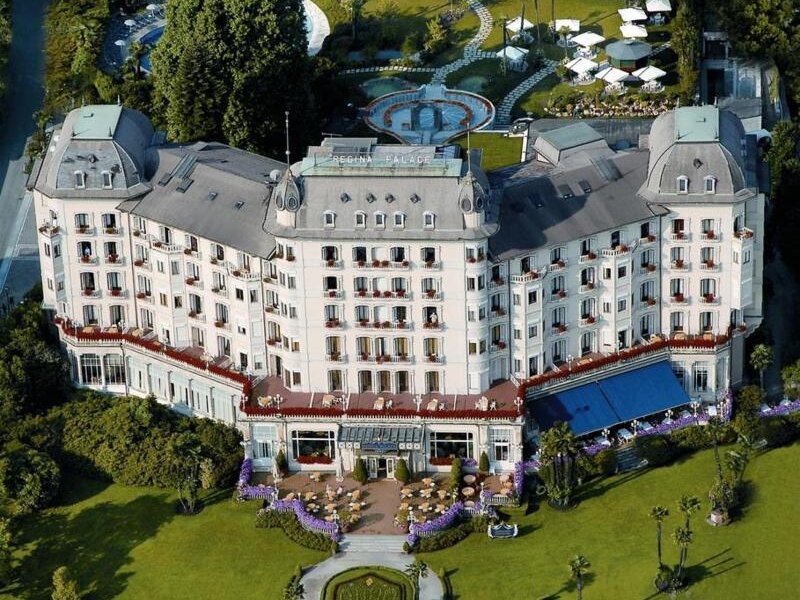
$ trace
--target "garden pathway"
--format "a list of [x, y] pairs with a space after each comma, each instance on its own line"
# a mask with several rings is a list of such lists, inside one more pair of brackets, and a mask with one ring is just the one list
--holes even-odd
[[486, 51], [480, 50], [480, 47], [490, 34], [493, 26], [493, 19], [491, 14], [487, 8], [478, 0], [470, 0], [468, 4], [469, 8], [475, 12], [480, 21], [480, 27], [476, 34], [465, 47], [464, 52], [462, 57], [435, 70], [430, 84], [444, 84], [447, 76], [452, 73], [460, 69], [477, 60], [495, 57], [494, 53]]
[[547, 58], [543, 59], [544, 66], [516, 86], [502, 101], [497, 109], [494, 124], [495, 128], [500, 128], [508, 126], [512, 109], [518, 100], [525, 94], [546, 77], [555, 71], [558, 62]]
[[[340, 552], [328, 559], [308, 569], [301, 580], [307, 600], [320, 600], [326, 582], [338, 573], [355, 567], [366, 566], [380, 566], [395, 569], [403, 572], [407, 566], [413, 562], [413, 557], [402, 552], [402, 544], [405, 538], [399, 535], [393, 536], [361, 535], [355, 541], [349, 536], [345, 536], [340, 544]], [[429, 572], [428, 576], [420, 580], [419, 600], [444, 600], [444, 591], [442, 583], [435, 573]]]

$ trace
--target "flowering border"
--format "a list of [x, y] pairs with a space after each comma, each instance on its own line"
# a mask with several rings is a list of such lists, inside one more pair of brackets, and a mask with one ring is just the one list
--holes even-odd
[[330, 522], [317, 518], [305, 511], [305, 507], [302, 501], [298, 499], [289, 500], [281, 499], [275, 499], [266, 510], [273, 510], [283, 513], [293, 511], [297, 519], [301, 526], [308, 530], [327, 535], [335, 542], [340, 542], [341, 536], [338, 523]]
[[249, 483], [253, 472], [253, 462], [251, 458], [245, 458], [242, 463], [239, 476], [236, 487], [239, 493], [238, 500], [243, 501], [254, 499], [262, 499], [270, 501], [278, 497], [278, 489], [272, 486], [252, 485]]

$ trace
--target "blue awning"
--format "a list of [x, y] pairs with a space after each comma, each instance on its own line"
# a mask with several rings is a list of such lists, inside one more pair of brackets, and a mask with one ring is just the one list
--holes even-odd
[[568, 422], [575, 435], [582, 435], [689, 403], [689, 398], [676, 378], [668, 361], [662, 361], [657, 363], [559, 392], [534, 400], [530, 409], [541, 429], [548, 429], [557, 421]]

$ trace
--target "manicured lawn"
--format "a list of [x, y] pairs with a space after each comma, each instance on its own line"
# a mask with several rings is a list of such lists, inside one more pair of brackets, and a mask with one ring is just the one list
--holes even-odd
[[420, 556], [435, 570], [447, 568], [459, 600], [482, 600], [486, 598], [574, 598], [576, 593], [569, 581], [567, 561], [578, 552], [586, 556], [593, 566], [583, 597], [590, 599], [624, 598], [634, 600], [658, 598], [651, 583], [656, 570], [655, 524], [646, 516], [653, 505], [667, 505], [671, 514], [665, 523], [664, 561], [677, 563], [677, 548], [668, 537], [682, 519], [674, 504], [683, 493], [696, 494], [703, 502], [703, 512], [696, 514], [692, 525], [695, 540], [688, 554], [689, 575], [695, 582], [685, 597], [711, 600], [795, 598], [800, 584], [800, 574], [793, 563], [800, 529], [796, 504], [800, 497], [800, 444], [767, 452], [752, 461], [744, 478], [753, 484], [745, 518], [727, 527], [713, 528], [702, 522], [708, 510], [707, 492], [713, 476], [713, 455], [706, 450], [672, 466], [615, 477], [591, 486], [577, 509], [561, 514], [545, 505], [526, 517], [522, 509], [511, 514], [511, 520], [520, 524], [521, 536], [515, 540], [492, 541], [476, 534], [451, 549]]
[[398, 571], [380, 567], [370, 567], [368, 568], [356, 568], [345, 571], [333, 577], [326, 585], [324, 592], [324, 600], [413, 600], [415, 595], [415, 589], [409, 577]]
[[[522, 137], [509, 137], [499, 133], [475, 133], [470, 135], [470, 144], [472, 148], [483, 148], [483, 154], [481, 167], [486, 171], [492, 170], [519, 163], [522, 149]], [[452, 141], [459, 144], [464, 148], [467, 148], [467, 136], [462, 136]]]
[[324, 554], [299, 547], [277, 530], [255, 529], [253, 520], [258, 503], [237, 503], [231, 500], [232, 492], [228, 490], [210, 496], [204, 510], [195, 517], [180, 517], [173, 511], [175, 495], [165, 490], [108, 485], [84, 479], [69, 479], [66, 484], [68, 492], [63, 505], [23, 522], [22, 530], [14, 539], [22, 546], [17, 554], [19, 581], [0, 598], [48, 599], [51, 575], [56, 566], [67, 565], [93, 599], [120, 598], [148, 600], [278, 598], [297, 564], [308, 565], [323, 559]]
[[[518, 84], [531, 74], [533, 70], [521, 73], [509, 70], [504, 76], [501, 70], [501, 63], [499, 59], [482, 59], [474, 62], [450, 74], [446, 80], [446, 85], [452, 89], [464, 89], [480, 94], [498, 106], [509, 92], [513, 90]], [[470, 82], [481, 83], [481, 85], [470, 85]]]

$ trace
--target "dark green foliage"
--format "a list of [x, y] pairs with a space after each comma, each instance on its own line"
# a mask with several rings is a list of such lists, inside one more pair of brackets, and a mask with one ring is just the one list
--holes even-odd
[[23, 514], [28, 514], [51, 505], [58, 493], [60, 485], [61, 472], [57, 463], [47, 454], [25, 446], [20, 446], [12, 450], [7, 451], [0, 461], [0, 495], [9, 499], [14, 502], [16, 512]]
[[63, 566], [58, 568], [54, 571], [52, 580], [53, 586], [51, 600], [79, 600], [82, 596], [79, 592], [77, 583], [70, 575], [67, 567]]
[[490, 469], [490, 462], [488, 456], [485, 451], [482, 451], [480, 455], [479, 462], [479, 471], [483, 473], [488, 473]]
[[768, 445], [773, 447], [782, 446], [798, 436], [798, 431], [789, 420], [783, 417], [773, 417], [771, 418], [763, 419], [761, 425], [761, 436], [766, 440]]
[[700, 13], [695, 5], [697, 0], [681, 0], [676, 12], [671, 42], [677, 56], [677, 68], [681, 85], [680, 95], [684, 101], [692, 101], [696, 91], [698, 78], [697, 63], [700, 45]]
[[458, 489], [461, 484], [462, 479], [463, 475], [463, 466], [462, 461], [460, 457], [454, 457], [451, 464], [450, 477], [450, 489], [453, 490]]
[[411, 479], [411, 475], [408, 468], [407, 464], [405, 460], [401, 458], [397, 462], [394, 473], [394, 476], [397, 481], [407, 484]]
[[368, 475], [365, 463], [363, 459], [360, 456], [356, 458], [355, 468], [352, 474], [353, 479], [357, 481], [362, 484], [366, 483], [368, 479]]
[[284, 149], [284, 111], [292, 110], [293, 140], [298, 150], [311, 121], [309, 83], [310, 62], [306, 54], [307, 45], [301, 0], [184, 0], [167, 4], [168, 27], [152, 54], [155, 101], [169, 137], [178, 141], [222, 138], [235, 146], [274, 155], [282, 154]]
[[598, 474], [602, 476], [609, 476], [615, 474], [617, 467], [617, 456], [614, 450], [610, 448], [599, 451], [593, 458], [593, 461]]
[[470, 519], [462, 523], [437, 534], [425, 537], [420, 537], [414, 550], [418, 552], [430, 552], [440, 550], [454, 545], [467, 537], [472, 533], [485, 533], [489, 522], [488, 518], [479, 516]]
[[647, 436], [637, 437], [634, 443], [638, 456], [642, 459], [647, 460], [649, 466], [654, 467], [660, 466], [671, 462], [679, 452], [668, 440], [665, 436], [657, 435], [649, 435]]
[[288, 461], [285, 453], [282, 448], [277, 454], [276, 459], [276, 465], [280, 473], [284, 474], [288, 473]]
[[89, 392], [51, 412], [50, 418], [59, 423], [61, 435], [58, 460], [72, 469], [89, 476], [105, 478], [128, 485], [153, 485], [165, 487], [174, 485], [174, 465], [164, 456], [172, 441], [183, 434], [193, 434], [199, 445], [201, 458], [209, 458], [213, 466], [208, 477], [220, 487], [232, 484], [235, 480], [241, 459], [240, 434], [232, 427], [210, 420], [185, 418], [156, 403], [152, 398], [115, 398]]
[[[307, 530], [301, 526], [293, 512], [281, 512], [265, 509], [258, 512], [256, 516], [255, 526], [258, 528], [281, 528], [287, 536], [296, 543], [302, 546], [315, 550], [326, 552], [330, 551], [332, 548], [332, 540], [327, 535]], [[333, 545], [337, 545], [334, 541]]]
[[576, 438], [567, 423], [557, 422], [541, 436], [541, 461], [540, 476], [544, 483], [548, 498], [551, 505], [560, 509], [568, 508], [572, 502], [572, 496], [577, 485], [577, 469], [578, 446]]
[[11, 564], [12, 556], [11, 549], [12, 537], [10, 527], [10, 520], [0, 516], [0, 586], [5, 585], [8, 581], [11, 570]]

